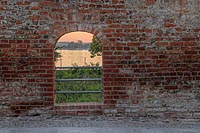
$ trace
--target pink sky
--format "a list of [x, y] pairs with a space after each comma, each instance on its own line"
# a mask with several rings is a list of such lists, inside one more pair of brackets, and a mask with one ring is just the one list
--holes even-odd
[[59, 42], [73, 42], [71, 41], [76, 42], [79, 40], [80, 40], [84, 42], [88, 43], [92, 42], [93, 34], [85, 32], [70, 32], [72, 33], [68, 33], [62, 36], [58, 41]]

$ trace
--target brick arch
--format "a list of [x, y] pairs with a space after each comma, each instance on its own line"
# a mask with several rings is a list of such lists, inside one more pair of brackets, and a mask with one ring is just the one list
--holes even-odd
[[103, 28], [97, 28], [89, 24], [71, 24], [64, 28], [61, 28], [55, 29], [53, 33], [49, 38], [48, 42], [54, 46], [54, 48], [56, 44], [60, 37], [61, 37], [65, 34], [72, 32], [80, 31], [85, 32], [91, 33], [92, 34], [99, 38], [103, 45], [107, 44], [111, 44], [110, 43], [106, 36], [105, 36], [103, 32]]
[[[54, 32], [50, 37], [48, 41], [50, 42], [53, 47], [54, 48], [59, 39], [64, 35], [72, 32], [76, 32], [78, 31], [90, 33], [97, 37], [102, 42], [103, 46], [110, 44], [110, 42], [106, 36], [103, 32], [103, 28], [99, 27], [98, 28], [88, 24], [71, 24], [64, 28], [60, 28], [55, 30]], [[93, 104], [83, 104], [82, 106], [82, 103], [78, 104], [64, 105], [59, 105], [55, 104], [55, 96], [54, 98], [54, 112], [58, 114], [73, 115], [79, 115], [96, 114], [101, 115], [103, 112], [102, 107], [103, 109], [104, 103], [104, 95], [102, 95], [102, 103]], [[102, 52], [102, 66], [104, 65], [103, 60], [104, 55]], [[104, 80], [104, 76], [102, 74], [102, 80]], [[55, 85], [54, 84], [54, 91], [55, 91], [56, 88]], [[70, 108], [75, 108], [75, 110], [71, 110]], [[102, 90], [104, 90], [103, 84], [102, 86]], [[55, 79], [55, 75], [55, 71], [54, 74], [54, 79]], [[55, 84], [55, 80], [54, 83]], [[53, 94], [55, 95], [55, 93]]]

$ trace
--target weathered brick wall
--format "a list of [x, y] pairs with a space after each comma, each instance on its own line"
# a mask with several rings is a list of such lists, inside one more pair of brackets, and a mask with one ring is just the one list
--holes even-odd
[[148, 116], [173, 118], [200, 118], [200, 14], [200, 0], [42, 0], [38, 1], [32, 0], [1, 0], [0, 3], [0, 94], [0, 113], [9, 115], [19, 113], [29, 113], [32, 111], [47, 111], [52, 109], [54, 105], [54, 75], [53, 48], [59, 38], [64, 34], [73, 31], [84, 31], [92, 33], [98, 36], [104, 44], [103, 49], [103, 79], [104, 99], [103, 106], [99, 107], [105, 114], [118, 116], [122, 115], [131, 116]]

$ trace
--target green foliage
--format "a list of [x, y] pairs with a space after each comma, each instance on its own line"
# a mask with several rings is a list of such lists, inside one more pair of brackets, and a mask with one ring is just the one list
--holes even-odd
[[92, 43], [90, 43], [90, 47], [89, 51], [91, 55], [90, 57], [93, 58], [97, 56], [101, 56], [102, 54], [102, 44], [100, 40], [95, 36], [93, 36]]
[[[97, 91], [102, 89], [102, 85], [100, 81], [71, 81], [69, 82], [57, 82], [56, 85], [56, 90], [59, 91]], [[74, 68], [75, 69], [61, 70], [57, 70], [56, 73], [56, 79], [66, 79], [83, 78], [101, 78], [101, 69], [99, 68], [87, 68], [82, 69]], [[101, 100], [102, 94], [57, 94], [56, 101], [58, 103], [79, 102], [101, 102]]]
[[62, 49], [62, 47], [55, 47], [54, 50], [54, 60], [55, 62], [60, 58], [62, 57], [61, 53], [57, 52], [58, 49]]
[[65, 94], [60, 94], [56, 96], [56, 103], [68, 103], [83, 102], [101, 102], [102, 94], [73, 94], [69, 95]]

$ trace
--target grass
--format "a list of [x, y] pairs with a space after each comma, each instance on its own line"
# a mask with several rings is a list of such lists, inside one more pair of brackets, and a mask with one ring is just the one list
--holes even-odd
[[[102, 90], [102, 86], [101, 81], [72, 81], [68, 82], [57, 82], [56, 85], [56, 91], [97, 91]], [[56, 79], [67, 79], [84, 78], [101, 78], [101, 69], [99, 68], [86, 68], [82, 69], [74, 68], [76, 69], [58, 70], [56, 72]], [[102, 94], [98, 93], [99, 94], [56, 94], [56, 103], [68, 103], [85, 102], [101, 102], [102, 98]]]

